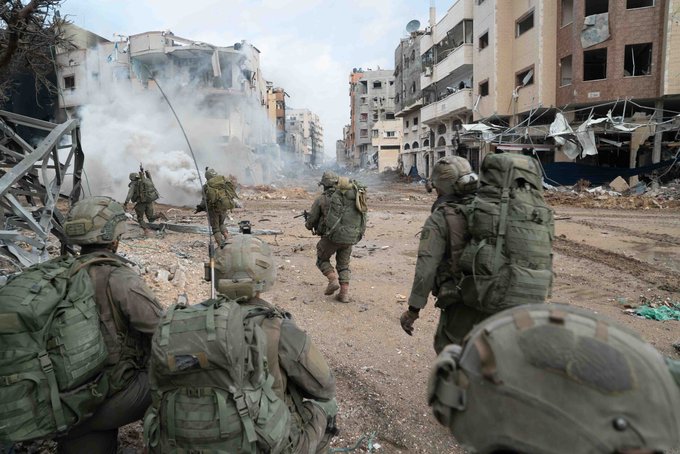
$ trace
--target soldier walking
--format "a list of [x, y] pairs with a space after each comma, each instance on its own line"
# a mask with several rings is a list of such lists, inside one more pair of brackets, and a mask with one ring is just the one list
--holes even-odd
[[203, 196], [201, 202], [196, 208], [195, 213], [207, 210], [208, 215], [211, 228], [215, 241], [222, 247], [226, 244], [229, 234], [224, 224], [227, 218], [228, 212], [235, 208], [235, 200], [237, 196], [234, 185], [231, 179], [218, 174], [213, 168], [206, 168], [205, 175], [206, 182], [203, 187]]
[[167, 219], [164, 214], [155, 215], [154, 208], [154, 202], [160, 197], [152, 180], [149, 170], [144, 171], [140, 166], [140, 173], [130, 173], [129, 177], [130, 181], [129, 186], [129, 190], [123, 205], [126, 209], [129, 202], [135, 203], [134, 210], [139, 224], [146, 232], [149, 226], [144, 220], [144, 216], [151, 223], [158, 219]]
[[[316, 198], [306, 219], [305, 228], [322, 237], [317, 244], [317, 267], [329, 281], [323, 294], [332, 295], [339, 289], [336, 300], [343, 303], [349, 303], [349, 285], [351, 274], [349, 265], [353, 245], [360, 241], [365, 231], [366, 223], [366, 208], [363, 188], [356, 183], [345, 178], [340, 178], [333, 172], [325, 171], [319, 184], [323, 189], [323, 193]], [[335, 270], [330, 262], [331, 257], [335, 254], [336, 260]]]

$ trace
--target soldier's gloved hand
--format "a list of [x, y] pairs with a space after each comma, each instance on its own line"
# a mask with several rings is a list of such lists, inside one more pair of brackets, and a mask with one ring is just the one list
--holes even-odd
[[413, 331], [413, 325], [415, 321], [419, 318], [419, 309], [409, 307], [409, 309], [402, 314], [400, 318], [400, 323], [402, 328], [408, 335], [412, 335]]

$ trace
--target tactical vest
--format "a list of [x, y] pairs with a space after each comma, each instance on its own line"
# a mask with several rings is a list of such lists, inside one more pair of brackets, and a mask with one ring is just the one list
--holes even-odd
[[367, 217], [366, 192], [365, 188], [350, 180], [345, 177], [340, 177], [333, 191], [329, 196], [327, 210], [324, 214], [324, 222], [323, 235], [331, 241], [340, 244], [356, 244], [361, 240], [365, 232]]
[[549, 294], [552, 284], [552, 242], [554, 238], [554, 226], [553, 211], [545, 202], [542, 192], [541, 172], [538, 163], [529, 156], [505, 153], [487, 155], [482, 163], [481, 174], [481, 186], [475, 198], [465, 211], [468, 226], [471, 237], [460, 258], [460, 267], [464, 275], [459, 284], [464, 302], [474, 308], [487, 313], [494, 313], [506, 308], [527, 303], [544, 303]]
[[105, 262], [115, 266], [118, 262], [111, 258], [86, 255], [79, 258], [64, 256], [31, 267], [11, 278], [0, 290], [0, 415], [0, 440], [14, 442], [50, 437], [64, 432], [93, 414], [109, 392], [109, 381], [105, 369], [107, 350], [100, 328], [100, 322], [92, 284], [87, 269], [91, 264]]
[[264, 318], [281, 316], [276, 309], [251, 305], [244, 305], [221, 297], [192, 306], [173, 306], [167, 312], [153, 337], [149, 376], [152, 393], [152, 404], [144, 418], [144, 440], [153, 452], [166, 453], [193, 452], [238, 453], [281, 452], [288, 443], [291, 415], [284, 401], [274, 392], [275, 378], [269, 371], [267, 360], [267, 347], [276, 348], [269, 344], [261, 325]]
[[205, 191], [206, 207], [212, 211], [225, 211], [232, 210], [235, 206], [234, 200], [237, 195], [233, 183], [224, 176], [218, 175], [208, 180], [205, 186]]

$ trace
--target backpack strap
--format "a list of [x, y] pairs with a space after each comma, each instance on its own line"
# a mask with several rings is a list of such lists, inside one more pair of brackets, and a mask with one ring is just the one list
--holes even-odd
[[505, 239], [507, 227], [507, 217], [509, 205], [510, 185], [511, 176], [514, 169], [514, 165], [511, 160], [508, 163], [510, 167], [505, 173], [501, 196], [499, 222], [495, 254], [493, 264], [493, 269], [492, 274], [496, 275], [501, 265], [501, 255], [504, 248]]

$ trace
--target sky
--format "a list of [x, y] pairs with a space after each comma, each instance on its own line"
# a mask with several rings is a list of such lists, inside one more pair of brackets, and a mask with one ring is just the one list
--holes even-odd
[[[406, 37], [405, 26], [411, 19], [418, 19], [425, 27], [431, 0], [182, 0], [64, 0], [60, 13], [74, 23], [112, 41], [115, 34], [131, 35], [153, 30], [170, 30], [177, 36], [221, 46], [229, 46], [242, 40], [248, 41], [261, 51], [260, 62], [264, 77], [288, 93], [287, 105], [291, 108], [307, 108], [319, 115], [324, 131], [325, 153], [334, 157], [336, 140], [341, 139], [343, 126], [349, 123], [349, 93], [348, 78], [353, 68], [393, 69], [395, 49], [401, 37]], [[443, 14], [446, 5], [442, 5], [438, 15]]]

